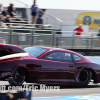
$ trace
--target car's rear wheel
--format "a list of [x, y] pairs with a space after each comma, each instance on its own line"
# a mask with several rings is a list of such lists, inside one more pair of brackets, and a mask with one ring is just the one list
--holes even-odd
[[14, 85], [17, 86], [22, 85], [25, 80], [25, 70], [24, 72], [23, 68], [18, 68], [14, 70], [12, 74], [12, 77], [9, 78], [9, 81], [10, 85]]
[[77, 76], [76, 79], [76, 84], [78, 87], [83, 86], [87, 86], [89, 83], [91, 79], [92, 75], [91, 71], [87, 70], [88, 69], [84, 69], [81, 71], [80, 72]]

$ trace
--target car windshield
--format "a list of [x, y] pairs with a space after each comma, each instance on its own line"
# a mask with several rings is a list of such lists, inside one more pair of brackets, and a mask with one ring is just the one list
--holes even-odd
[[29, 55], [37, 58], [38, 57], [45, 52], [49, 50], [44, 48], [38, 47], [30, 47], [23, 49], [30, 54]]

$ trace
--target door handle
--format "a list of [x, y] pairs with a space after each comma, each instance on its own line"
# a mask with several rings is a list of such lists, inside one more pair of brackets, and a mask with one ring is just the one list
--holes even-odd
[[70, 63], [69, 67], [73, 67], [72, 63], [71, 65]]

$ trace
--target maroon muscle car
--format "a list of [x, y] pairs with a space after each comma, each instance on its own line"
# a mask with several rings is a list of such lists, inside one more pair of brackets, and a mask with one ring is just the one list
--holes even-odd
[[94, 83], [100, 83], [100, 65], [97, 64], [89, 60], [83, 56], [75, 52], [68, 50], [56, 48], [46, 47], [28, 47], [23, 50], [23, 49], [17, 46], [6, 44], [0, 44], [0, 80], [7, 80], [12, 85], [22, 85], [24, 81], [29, 82], [44, 84], [66, 85], [68, 85], [87, 86], [91, 79], [94, 80]]

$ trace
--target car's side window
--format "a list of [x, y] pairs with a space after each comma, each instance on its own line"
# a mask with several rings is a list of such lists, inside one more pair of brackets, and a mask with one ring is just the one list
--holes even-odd
[[73, 54], [73, 59], [74, 61], [78, 61], [82, 60], [82, 58], [75, 54]]
[[46, 59], [59, 61], [72, 61], [71, 56], [71, 54], [66, 52], [54, 52], [52, 53], [47, 56], [46, 55]]

